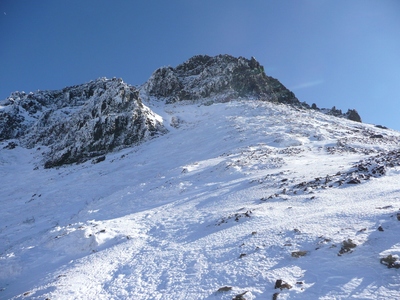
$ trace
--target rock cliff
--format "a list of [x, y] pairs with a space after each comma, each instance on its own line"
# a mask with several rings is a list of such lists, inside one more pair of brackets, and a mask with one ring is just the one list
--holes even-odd
[[108, 79], [102, 78], [91, 82], [54, 91], [42, 91], [27, 94], [18, 92], [14, 93], [1, 104], [0, 117], [0, 140], [13, 139], [18, 139], [21, 145], [30, 148], [41, 145], [50, 147], [45, 157], [45, 167], [53, 167], [87, 160], [93, 157], [105, 154], [113, 150], [139, 143], [159, 134], [166, 132], [161, 119], [142, 103], [137, 89], [125, 83], [120, 79]]

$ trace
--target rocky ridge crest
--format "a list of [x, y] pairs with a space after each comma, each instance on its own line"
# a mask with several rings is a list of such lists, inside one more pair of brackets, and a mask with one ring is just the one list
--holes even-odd
[[220, 55], [213, 57], [205, 55], [196, 55], [175, 68], [169, 67], [163, 67], [156, 70], [144, 86], [144, 88], [150, 96], [164, 99], [168, 103], [187, 100], [196, 100], [206, 98], [213, 98], [215, 102], [225, 102], [232, 99], [243, 98], [250, 98], [273, 102], [297, 105], [301, 105], [299, 101], [292, 92], [287, 89], [277, 80], [265, 74], [263, 66], [253, 57], [250, 60], [242, 57], [236, 58], [229, 55]]
[[361, 122], [361, 118], [355, 109], [350, 109], [345, 113], [335, 107], [331, 109], [320, 109], [314, 104], [311, 106], [304, 102], [300, 102], [296, 97], [294, 93], [289, 90], [275, 78], [266, 75], [264, 68], [253, 56], [250, 60], [239, 56], [238, 58], [226, 54], [212, 57], [205, 55], [200, 55], [194, 56], [185, 62], [179, 65], [175, 68], [169, 66], [157, 69], [143, 86], [143, 90], [149, 95], [158, 99], [162, 99], [167, 103], [173, 103], [181, 101], [185, 101], [205, 99], [209, 99], [213, 102], [226, 102], [233, 99], [244, 98], [285, 104], [307, 109], [314, 109], [330, 115], [346, 118], [357, 122]]
[[139, 143], [158, 134], [166, 132], [162, 124], [161, 119], [142, 103], [137, 89], [116, 78], [110, 79], [101, 78], [91, 82], [54, 91], [41, 91], [27, 94], [19, 92], [14, 93], [1, 104], [3, 107], [0, 111], [0, 140], [17, 139], [21, 145], [30, 148], [41, 145], [50, 147], [50, 151], [45, 155], [45, 167], [53, 167], [87, 160], [93, 157], [105, 154], [113, 150]]

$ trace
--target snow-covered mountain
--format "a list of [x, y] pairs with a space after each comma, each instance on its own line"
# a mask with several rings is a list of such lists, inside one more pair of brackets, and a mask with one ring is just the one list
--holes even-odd
[[[299, 102], [292, 93], [264, 74], [257, 61], [227, 56], [210, 57], [198, 56], [175, 68], [161, 68], [139, 89], [115, 79], [103, 79], [58, 91], [37, 92], [32, 94], [15, 93], [0, 104], [0, 179], [0, 299], [354, 299], [400, 299], [400, 233], [400, 133], [383, 127], [351, 121], [336, 110], [321, 110]], [[234, 82], [241, 71], [248, 85], [238, 87]], [[236, 75], [237, 64], [244, 65]]]
[[102, 78], [95, 81], [54, 91], [40, 91], [28, 94], [15, 92], [1, 104], [0, 117], [0, 140], [17, 139], [22, 146], [29, 148], [47, 146], [51, 149], [45, 153], [44, 158], [46, 168], [84, 161], [96, 156], [100, 156], [120, 148], [137, 144], [154, 136], [165, 132], [159, 118], [141, 102], [138, 90], [119, 79], [108, 79]]
[[[319, 108], [301, 102], [277, 80], [266, 75], [262, 66], [253, 58], [249, 60], [242, 57], [237, 58], [227, 55], [221, 55], [214, 57], [198, 55], [175, 68], [165, 67], [156, 70], [149, 80], [139, 89], [125, 83], [120, 79], [111, 79], [101, 78], [95, 81], [54, 91], [38, 91], [34, 93], [14, 92], [6, 99], [0, 102], [0, 141], [18, 139], [11, 144], [17, 144], [27, 148], [48, 147], [43, 156], [43, 164], [47, 168], [85, 161], [97, 156], [95, 161], [103, 159], [104, 154], [145, 141], [166, 132], [158, 116], [144, 105], [140, 96], [140, 90], [144, 98], [153, 97], [168, 104], [179, 101], [198, 101], [212, 103], [228, 101], [241, 98], [287, 104], [301, 108]], [[320, 110], [326, 113], [362, 122], [356, 110], [350, 110], [344, 115], [341, 110], [335, 108]]]

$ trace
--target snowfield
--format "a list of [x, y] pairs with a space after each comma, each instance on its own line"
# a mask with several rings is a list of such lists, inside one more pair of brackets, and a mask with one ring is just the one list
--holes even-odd
[[397, 259], [400, 254], [400, 177], [399, 132], [329, 116], [313, 110], [305, 110], [253, 100], [241, 100], [209, 105], [194, 103], [163, 104], [152, 98], [143, 102], [161, 117], [168, 133], [136, 146], [106, 155], [106, 160], [99, 163], [88, 162], [52, 169], [44, 169], [42, 158], [43, 147], [28, 150], [20, 147], [8, 150], [6, 141], [0, 144], [0, 299], [287, 299], [400, 299], [400, 271]]

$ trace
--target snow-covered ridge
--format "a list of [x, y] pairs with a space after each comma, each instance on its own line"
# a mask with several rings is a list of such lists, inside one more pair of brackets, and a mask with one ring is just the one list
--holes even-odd
[[163, 67], [156, 70], [147, 82], [143, 85], [143, 89], [151, 96], [162, 99], [167, 103], [172, 103], [180, 101], [207, 99], [211, 102], [226, 102], [237, 98], [252, 99], [277, 103], [282, 103], [307, 109], [313, 109], [328, 114], [346, 118], [354, 121], [361, 122], [361, 118], [355, 109], [350, 109], [345, 113], [334, 107], [331, 109], [320, 109], [314, 104], [311, 106], [305, 102], [300, 102], [293, 93], [289, 90], [278, 80], [265, 74], [264, 68], [254, 57], [247, 59], [243, 57], [234, 57], [226, 54], [212, 57], [205, 55], [198, 55], [191, 58], [175, 68], [169, 67]]
[[43, 146], [48, 146], [51, 150], [45, 153], [45, 167], [52, 167], [75, 162], [81, 162], [96, 156], [103, 155], [113, 150], [139, 143], [151, 137], [165, 132], [161, 119], [142, 103], [137, 89], [125, 83], [120, 79], [111, 79], [101, 78], [91, 82], [54, 91], [42, 91], [27, 94], [16, 92], [3, 102], [4, 109], [0, 111], [0, 140], [18, 139], [21, 145], [29, 148]]
[[28, 148], [43, 147], [44, 164], [46, 168], [81, 162], [97, 157], [95, 161], [101, 160], [106, 153], [146, 141], [167, 131], [160, 117], [143, 104], [142, 98], [150, 104], [152, 98], [161, 103], [167, 103], [195, 101], [199, 103], [208, 104], [231, 101], [235, 99], [250, 99], [294, 106], [300, 109], [310, 109], [358, 121], [362, 121], [355, 110], [349, 110], [345, 115], [339, 110], [321, 110], [298, 100], [293, 93], [284, 87], [278, 80], [266, 75], [262, 66], [253, 57], [249, 60], [242, 57], [237, 58], [227, 55], [210, 56], [197, 55], [175, 68], [165, 67], [156, 70], [148, 81], [138, 89], [125, 83], [120, 79], [110, 79], [102, 78], [83, 84], [52, 91], [39, 91], [32, 93], [14, 92], [5, 100], [0, 102], [0, 141], [10, 140], [12, 148], [15, 143]]

